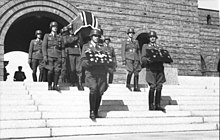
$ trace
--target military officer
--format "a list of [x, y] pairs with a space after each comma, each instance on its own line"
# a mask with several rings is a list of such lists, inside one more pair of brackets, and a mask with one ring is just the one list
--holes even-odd
[[111, 67], [109, 67], [109, 75], [108, 82], [110, 85], [113, 81], [114, 73], [116, 70], [117, 64], [115, 52], [114, 48], [109, 45], [110, 41], [111, 41], [110, 36], [109, 38], [108, 36], [104, 38], [104, 46], [107, 52], [109, 52], [109, 53], [112, 58], [114, 65]]
[[[66, 66], [67, 60], [66, 62], [66, 58], [65, 57], [65, 61], [62, 62], [61, 75], [60, 73], [59, 83], [65, 83], [71, 81], [69, 80], [70, 76], [68, 74], [68, 70]], [[69, 30], [67, 26], [65, 26], [61, 29], [60, 33], [62, 37], [64, 45], [65, 45], [64, 40], [65, 42], [65, 38], [69, 35]], [[66, 56], [66, 53], [65, 54]]]
[[37, 80], [37, 76], [36, 74], [38, 66], [39, 66], [40, 73], [39, 76], [39, 81], [43, 81], [43, 75], [44, 69], [41, 64], [43, 60], [42, 49], [42, 38], [41, 40], [42, 35], [42, 31], [40, 30], [36, 30], [35, 33], [36, 39], [31, 40], [29, 47], [29, 57], [28, 62], [31, 67], [32, 71], [32, 77], [34, 82], [38, 81]]
[[73, 86], [76, 82], [77, 84], [78, 90], [83, 91], [84, 89], [82, 85], [82, 70], [80, 58], [81, 58], [81, 50], [79, 41], [79, 37], [78, 35], [74, 35], [72, 26], [68, 26], [69, 28], [69, 35], [68, 35], [64, 38], [64, 42], [65, 50], [67, 57], [67, 61], [68, 59], [66, 66], [67, 64], [67, 68], [69, 71], [70, 77], [70, 81]]
[[140, 54], [140, 49], [137, 39], [136, 41], [133, 37], [135, 33], [133, 28], [129, 28], [127, 32], [128, 38], [124, 41], [122, 43], [122, 61], [123, 65], [126, 65], [126, 68], [128, 72], [126, 84], [126, 86], [131, 92], [132, 90], [130, 83], [133, 72], [134, 74], [134, 90], [132, 91], [136, 91], [140, 92], [140, 89], [138, 84], [139, 76], [139, 72], [141, 71]]
[[85, 69], [85, 76], [86, 74], [85, 84], [89, 87], [90, 91], [89, 97], [90, 109], [90, 117], [93, 121], [94, 120], [98, 117], [98, 112], [102, 96], [107, 89], [108, 87], [107, 81], [107, 77], [108, 67], [105, 65], [91, 65], [86, 57], [86, 51], [90, 50], [91, 51], [93, 52], [98, 51], [104, 51], [104, 47], [100, 46], [99, 44], [99, 40], [101, 36], [101, 34], [100, 30], [96, 29], [93, 29], [90, 33], [91, 41], [90, 41], [86, 44], [83, 45], [82, 53], [81, 57], [82, 65]]
[[[43, 58], [46, 63], [47, 63], [48, 71], [48, 90], [55, 90], [59, 91], [58, 82], [60, 74], [62, 63], [62, 61], [65, 61], [65, 55], [64, 50], [62, 37], [61, 36], [57, 34], [58, 27], [58, 23], [54, 21], [50, 23], [50, 26], [51, 32], [44, 35], [43, 44], [42, 43], [43, 53]], [[53, 87], [52, 85], [53, 82]]]
[[[150, 87], [149, 92], [149, 110], [158, 110], [165, 111], [165, 110], [160, 104], [162, 87], [164, 82], [166, 81], [164, 73], [164, 69], [163, 62], [154, 62], [149, 58], [151, 57], [146, 50], [147, 49], [154, 49], [159, 50], [163, 48], [156, 43], [158, 37], [155, 31], [150, 31], [149, 34], [149, 40], [150, 40], [149, 44], [144, 44], [142, 50], [142, 59], [141, 59], [146, 68], [146, 80]], [[154, 98], [155, 90], [156, 91], [156, 95]], [[154, 106], [154, 102], [155, 100], [155, 104]]]

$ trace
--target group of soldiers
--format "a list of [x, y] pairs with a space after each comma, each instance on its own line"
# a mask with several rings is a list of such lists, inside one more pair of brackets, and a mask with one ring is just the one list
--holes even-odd
[[[90, 39], [89, 41], [84, 43], [80, 42], [82, 40], [79, 34], [74, 34], [73, 31], [72, 26], [66, 26], [61, 30], [61, 34], [58, 34], [58, 26], [57, 22], [51, 22], [50, 25], [51, 32], [44, 35], [43, 40], [41, 40], [42, 34], [40, 30], [35, 31], [36, 39], [31, 41], [29, 49], [29, 63], [33, 71], [32, 75], [33, 77], [33, 81], [37, 81], [36, 73], [38, 65], [40, 70], [39, 81], [48, 81], [48, 90], [60, 90], [58, 86], [59, 79], [63, 82], [66, 80], [73, 85], [77, 83], [78, 90], [84, 90], [82, 83], [82, 69], [85, 69], [85, 84], [90, 90], [89, 98], [90, 108], [90, 112], [89, 117], [94, 120], [99, 117], [98, 112], [102, 96], [108, 87], [108, 83], [112, 83], [113, 78], [113, 74], [117, 66], [117, 63], [114, 48], [108, 44], [112, 40], [108, 37], [103, 37], [103, 30], [99, 29], [92, 29], [89, 35]], [[135, 33], [133, 27], [127, 30], [127, 39], [122, 42], [122, 63], [125, 65], [128, 72], [126, 82], [126, 87], [132, 92], [132, 88], [130, 83], [132, 75], [134, 74], [134, 91], [140, 92], [138, 81], [139, 79], [139, 73], [143, 67], [146, 67], [146, 80], [150, 86], [149, 95], [149, 110], [160, 110], [164, 111], [165, 109], [160, 106], [160, 103], [162, 86], [165, 81], [163, 62], [152, 62], [149, 55], [145, 50], [148, 48], [160, 49], [156, 42], [157, 36], [156, 32], [153, 31], [149, 32], [149, 36], [150, 44], [143, 44], [142, 54], [141, 52], [138, 41], [133, 38]], [[109, 65], [92, 65], [85, 54], [89, 50], [95, 52], [107, 52], [113, 59], [113, 64]], [[106, 77], [109, 72], [109, 78]], [[155, 91], [156, 93], [156, 97], [154, 97]]]
[[[48, 90], [59, 90], [58, 82], [67, 82], [71, 84], [71, 86], [75, 86], [77, 84], [78, 90], [84, 90], [82, 83], [83, 79], [82, 78], [82, 73], [83, 69], [81, 65], [82, 44], [83, 44], [79, 34], [75, 35], [72, 28], [71, 24], [62, 28], [60, 33], [58, 35], [58, 26], [57, 22], [51, 22], [50, 25], [51, 32], [45, 34], [42, 41], [42, 30], [36, 30], [35, 33], [36, 39], [31, 40], [29, 48], [29, 58], [28, 62], [32, 70], [33, 81], [44, 81], [48, 81]], [[114, 48], [109, 46], [109, 42], [111, 41], [109, 37], [105, 37], [105, 38], [99, 41], [99, 45], [105, 48], [105, 51], [108, 51], [112, 55], [115, 65], [117, 64], [115, 55]], [[109, 70], [109, 83], [112, 83], [113, 79], [113, 73], [115, 70], [115, 68]], [[37, 79], [37, 72], [38, 66], [40, 72], [38, 80]], [[103, 37], [103, 35], [100, 29], [99, 35]], [[96, 32], [93, 34], [97, 34]]]

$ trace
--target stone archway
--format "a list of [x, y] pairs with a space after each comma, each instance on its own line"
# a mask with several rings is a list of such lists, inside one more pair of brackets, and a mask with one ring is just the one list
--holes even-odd
[[144, 44], [145, 44], [149, 42], [148, 38], [147, 37], [149, 30], [147, 29], [142, 29], [144, 30], [139, 30], [135, 33], [134, 37], [137, 41], [138, 40], [139, 45], [141, 50], [142, 50], [143, 43]]
[[[64, 0], [34, 0], [30, 1], [24, 0], [20, 0], [18, 1], [9, 1], [4, 3], [0, 8], [0, 13], [1, 11], [0, 18], [0, 70], [0, 81], [4, 80], [3, 79], [3, 65], [5, 50], [6, 44], [5, 46], [6, 41], [10, 43], [12, 39], [11, 38], [9, 42], [7, 34], [10, 32], [13, 26], [18, 26], [15, 28], [19, 28], [18, 24], [21, 22], [25, 23], [24, 21], [29, 18], [33, 21], [33, 17], [40, 18], [44, 17], [43, 18], [45, 24], [46, 22], [48, 25], [45, 26], [49, 26], [48, 22], [51, 20], [57, 21], [60, 25], [61, 27], [66, 25], [67, 24], [77, 16], [79, 12], [80, 11], [70, 3]], [[31, 27], [27, 28], [32, 30], [34, 31], [28, 31], [34, 33], [35, 27]], [[15, 51], [18, 48], [14, 48]], [[29, 30], [25, 29], [23, 29], [27, 31]], [[26, 52], [28, 51], [25, 48]], [[20, 30], [15, 30], [18, 31]], [[21, 50], [22, 51], [25, 49]]]

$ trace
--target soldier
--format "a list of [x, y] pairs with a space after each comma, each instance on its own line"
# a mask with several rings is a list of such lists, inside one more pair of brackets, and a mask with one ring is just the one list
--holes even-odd
[[132, 91], [136, 91], [140, 92], [140, 89], [138, 84], [139, 76], [139, 72], [141, 71], [140, 54], [140, 48], [137, 40], [133, 39], [133, 37], [135, 33], [133, 28], [129, 28], [127, 32], [128, 38], [124, 41], [122, 43], [122, 64], [125, 65], [128, 72], [126, 84], [126, 86], [131, 92], [132, 90], [130, 83], [133, 72], [134, 74], [134, 90]]
[[[158, 110], [165, 111], [165, 109], [161, 107], [160, 102], [161, 98], [161, 94], [163, 83], [166, 81], [164, 73], [164, 69], [163, 62], [155, 62], [151, 61], [150, 57], [152, 57], [147, 53], [146, 49], [156, 49], [158, 50], [163, 49], [156, 43], [157, 37], [158, 39], [156, 32], [154, 31], [150, 31], [149, 33], [149, 37], [150, 43], [148, 44], [144, 44], [142, 50], [142, 63], [145, 65], [146, 69], [146, 80], [150, 87], [149, 94], [149, 110]], [[156, 95], [155, 99], [154, 98], [155, 91], [156, 89]], [[154, 100], [155, 100], [155, 106], [154, 104]]]
[[[44, 35], [43, 44], [42, 43], [43, 51], [43, 58], [47, 65], [48, 71], [48, 90], [55, 90], [60, 91], [59, 87], [58, 86], [58, 82], [61, 70], [62, 62], [65, 61], [65, 56], [63, 44], [62, 38], [61, 36], [57, 34], [58, 26], [57, 22], [54, 22], [54, 21], [50, 23], [50, 26], [51, 32]], [[53, 87], [52, 85], [53, 82]]]
[[31, 40], [29, 48], [29, 57], [28, 62], [32, 70], [32, 77], [34, 82], [38, 81], [37, 80], [37, 76], [36, 74], [38, 66], [39, 66], [40, 73], [39, 76], [39, 81], [43, 81], [43, 74], [44, 70], [42, 69], [44, 69], [42, 65], [41, 66], [43, 60], [42, 49], [42, 38], [41, 40], [42, 35], [42, 31], [40, 30], [36, 30], [35, 33], [36, 39]]
[[98, 111], [100, 104], [102, 96], [107, 89], [108, 88], [107, 79], [107, 75], [108, 67], [105, 65], [91, 65], [87, 59], [85, 52], [89, 50], [93, 52], [98, 51], [104, 51], [104, 47], [101, 47], [99, 44], [99, 40], [101, 36], [101, 34], [100, 30], [96, 29], [93, 29], [90, 33], [91, 41], [86, 44], [83, 45], [82, 53], [81, 57], [82, 65], [85, 69], [86, 80], [85, 84], [89, 87], [90, 91], [89, 97], [90, 109], [90, 117], [93, 121], [94, 120], [98, 117]]
[[113, 81], [114, 72], [116, 71], [117, 64], [115, 52], [114, 48], [109, 45], [110, 41], [111, 41], [110, 38], [111, 37], [105, 37], [104, 40], [104, 46], [107, 52], [109, 52], [109, 53], [113, 60], [114, 66], [109, 68], [109, 76], [108, 80], [109, 82], [107, 83], [111, 84]]
[[[67, 62], [65, 57], [65, 61], [62, 62], [61, 75], [60, 73], [59, 83], [64, 83], [70, 81], [69, 79], [71, 77], [69, 76], [67, 71], [68, 71], [66, 64]], [[62, 28], [60, 32], [60, 34], [62, 37], [64, 45], [65, 45], [64, 40], [65, 42], [65, 38], [69, 35], [69, 30], [67, 26], [66, 26]], [[66, 53], [65, 54], [66, 56]]]
[[79, 37], [78, 35], [74, 35], [72, 26], [69, 26], [69, 35], [68, 35], [65, 37], [64, 38], [65, 51], [67, 56], [67, 61], [68, 59], [66, 66], [67, 64], [67, 68], [69, 71], [70, 77], [70, 81], [73, 86], [76, 82], [77, 84], [78, 90], [83, 91], [84, 89], [82, 85], [82, 70], [80, 58], [81, 58], [81, 50], [79, 42]]
[[14, 74], [14, 81], [24, 81], [26, 79], [26, 75], [25, 74], [22, 70], [22, 66], [18, 66], [18, 72], [17, 70]]

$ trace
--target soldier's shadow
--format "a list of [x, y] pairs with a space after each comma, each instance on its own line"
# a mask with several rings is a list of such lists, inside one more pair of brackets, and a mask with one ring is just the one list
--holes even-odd
[[[128, 105], [125, 105], [123, 100], [102, 100], [102, 102], [100, 106], [99, 113], [100, 117], [102, 118], [106, 118], [109, 112], [113, 111], [117, 112], [118, 111], [129, 111], [129, 109]], [[167, 105], [178, 105], [177, 101], [172, 99], [171, 96], [162, 96], [161, 99], [161, 107], [162, 105], [165, 109]], [[148, 104], [146, 101], [146, 111], [147, 109], [147, 104]], [[167, 111], [163, 112], [166, 113], [166, 112]]]
[[177, 100], [174, 100], [170, 97], [172, 96], [162, 96], [161, 99], [161, 104], [164, 108], [165, 107], [168, 105], [178, 105], [178, 104]]
[[108, 113], [112, 111], [129, 111], [129, 110], [128, 106], [124, 104], [123, 100], [102, 100], [102, 102], [99, 109], [100, 110], [99, 113], [102, 118], [106, 118]]

